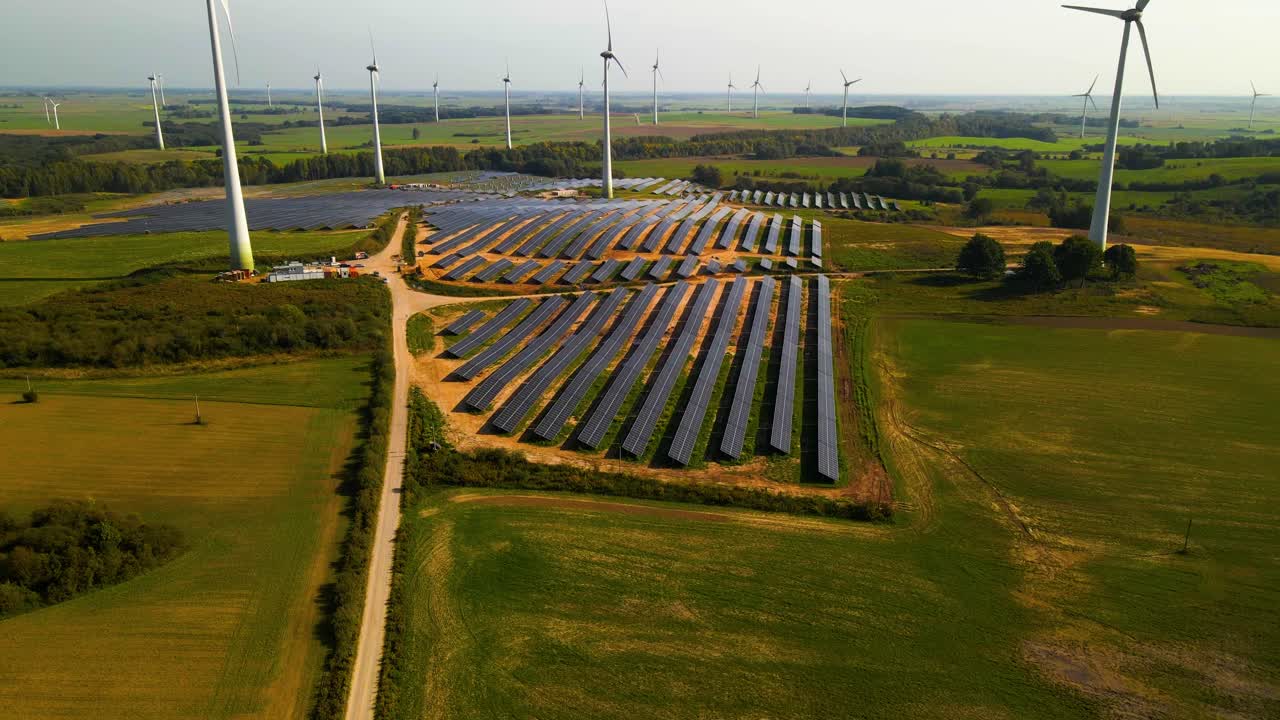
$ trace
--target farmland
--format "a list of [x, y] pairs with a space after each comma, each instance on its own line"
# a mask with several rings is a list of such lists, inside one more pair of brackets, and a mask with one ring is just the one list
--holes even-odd
[[[191, 549], [168, 565], [124, 584], [5, 621], [0, 640], [0, 703], [12, 717], [102, 717], [102, 713], [139, 718], [304, 717], [325, 650], [320, 638], [318, 599], [342, 530], [338, 476], [353, 444], [357, 407], [366, 395], [367, 362], [357, 357], [197, 375], [81, 381], [40, 381], [41, 399], [36, 405], [0, 404], [6, 439], [0, 454], [0, 505], [18, 514], [57, 498], [86, 499], [183, 529]], [[206, 426], [193, 425], [192, 393], [199, 392]], [[15, 397], [22, 382], [3, 379], [0, 390]]]
[[[416, 718], [487, 712], [545, 717], [633, 717], [672, 707], [707, 717], [759, 712], [779, 717], [831, 717], [856, 707], [860, 717], [1090, 717], [1122, 711], [1179, 716], [1209, 715], [1226, 708], [1258, 718], [1275, 712], [1277, 607], [1256, 594], [1280, 580], [1273, 559], [1280, 516], [1263, 501], [1272, 490], [1267, 469], [1275, 465], [1276, 389], [1264, 378], [1280, 352], [1273, 340], [1189, 333], [879, 319], [869, 332], [879, 423], [903, 501], [897, 527], [859, 526], [637, 502], [471, 490], [438, 492], [407, 514], [404, 654], [415, 671], [398, 680], [395, 718]], [[1172, 554], [1191, 515], [1198, 519], [1189, 557]], [[1201, 608], [1226, 601], [1232, 606], [1203, 623]], [[1194, 658], [1221, 657], [1221, 666], [1201, 667]]]

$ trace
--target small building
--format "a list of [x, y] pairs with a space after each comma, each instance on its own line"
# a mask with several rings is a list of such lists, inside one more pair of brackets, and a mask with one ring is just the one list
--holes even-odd
[[279, 266], [274, 266], [266, 281], [271, 283], [295, 281], [316, 280], [321, 280], [325, 278], [324, 266], [316, 265], [305, 265], [300, 262], [295, 261]]

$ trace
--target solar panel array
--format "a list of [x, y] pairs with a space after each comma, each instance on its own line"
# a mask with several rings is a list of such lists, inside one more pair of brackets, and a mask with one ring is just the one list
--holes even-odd
[[523, 312], [533, 305], [533, 300], [526, 298], [521, 298], [512, 302], [485, 324], [462, 340], [446, 350], [446, 354], [456, 358], [462, 358], [476, 349], [503, 328], [512, 322]]
[[[583, 293], [562, 313], [555, 320], [547, 330], [529, 342], [512, 358], [478, 384], [464, 397], [463, 402], [469, 408], [479, 411], [486, 410], [501, 391], [512, 384], [521, 374], [539, 358], [558, 344], [571, 327], [587, 310], [597, 297], [591, 293]], [[527, 340], [525, 336], [517, 338], [513, 346]], [[563, 298], [554, 298], [564, 304]]]
[[602, 332], [608, 321], [612, 319], [628, 293], [625, 288], [617, 288], [599, 303], [588, 319], [575, 334], [518, 388], [491, 420], [494, 427], [505, 434], [516, 430], [532, 410], [535, 404], [549, 389], [555, 380], [566, 372], [573, 363]]
[[523, 342], [532, 336], [569, 302], [561, 297], [553, 297], [545, 300], [519, 324], [512, 330], [455, 370], [453, 374], [464, 380], [471, 380], [499, 361]]
[[747, 347], [740, 367], [730, 411], [720, 449], [723, 454], [735, 459], [740, 459], [745, 440], [758, 377], [760, 363], [768, 330], [768, 324], [775, 288], [774, 278], [764, 278], [760, 284], [754, 308]]
[[801, 249], [803, 234], [803, 220], [798, 216], [793, 216], [791, 226], [789, 239], [787, 253], [793, 256], [799, 256]]
[[548, 283], [558, 274], [562, 271], [565, 266], [565, 262], [557, 260], [553, 262], [535, 274], [531, 280], [531, 284], [540, 285]]
[[514, 266], [514, 264], [511, 260], [503, 258], [495, 262], [491, 265], [478, 272], [472, 279], [476, 282], [487, 283], [492, 281], [500, 275]]
[[817, 435], [819, 475], [833, 482], [839, 482], [838, 442], [836, 418], [834, 370], [834, 362], [831, 331], [830, 283], [826, 275], [820, 275], [818, 279], [817, 301], [818, 345], [817, 349], [818, 359], [818, 430]]
[[766, 254], [773, 254], [777, 253], [781, 232], [785, 222], [781, 214], [775, 214], [772, 218], [764, 248]]
[[732, 284], [709, 348], [706, 354], [688, 402], [685, 406], [671, 446], [667, 456], [682, 465], [688, 465], [705, 417], [708, 405], [727, 351], [733, 328], [737, 322], [742, 299], [747, 283], [744, 278], [738, 278]]
[[822, 223], [815, 220], [812, 224], [811, 254], [815, 257], [819, 258], [823, 256], [822, 231]]
[[571, 415], [601, 375], [635, 333], [648, 309], [659, 290], [656, 285], [648, 285], [633, 297], [619, 323], [567, 384], [533, 429], [534, 436], [547, 440], [556, 438], [567, 423]]
[[443, 279], [449, 281], [463, 280], [462, 279], [482, 266], [487, 262], [482, 256], [475, 256], [455, 267], [446, 274]]
[[656, 261], [654, 265], [650, 270], [648, 276], [655, 280], [660, 280], [666, 276], [674, 262], [673, 258], [667, 256], [663, 256]]
[[718, 285], [714, 279], [703, 284], [695, 297], [694, 303], [666, 361], [662, 365], [622, 445], [623, 449], [635, 456], [642, 455], [650, 443], [659, 417], [666, 405], [679, 374], [687, 361]]
[[715, 231], [719, 224], [731, 211], [729, 207], [724, 207], [715, 211], [704, 224], [701, 230], [691, 246], [689, 252], [693, 254], [701, 255], [705, 250], [710, 241], [714, 235]]
[[637, 257], [632, 259], [620, 273], [620, 277], [627, 282], [631, 282], [636, 280], [647, 263], [645, 259], [641, 257]]
[[485, 317], [485, 313], [478, 310], [473, 310], [468, 312], [447, 326], [444, 330], [444, 334], [451, 335], [460, 335], [468, 331], [477, 323]]
[[786, 317], [781, 347], [782, 355], [776, 389], [771, 427], [770, 446], [781, 453], [789, 454], [791, 449], [796, 377], [800, 339], [800, 326], [803, 284], [800, 278], [793, 276], [790, 281], [786, 303]]

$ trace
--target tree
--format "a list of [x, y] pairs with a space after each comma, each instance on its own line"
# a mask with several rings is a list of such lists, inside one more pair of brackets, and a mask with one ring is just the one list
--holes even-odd
[[692, 175], [692, 181], [707, 187], [715, 189], [721, 187], [723, 182], [723, 178], [721, 170], [715, 166], [698, 164], [693, 170]]
[[960, 252], [957, 261], [957, 270], [977, 277], [989, 279], [998, 277], [1004, 273], [1006, 268], [1005, 255], [1002, 246], [991, 237], [978, 233], [973, 236], [965, 245]]
[[421, 138], [421, 133], [420, 128], [414, 127], [412, 131], [412, 139], [417, 140]]
[[971, 200], [968, 204], [965, 212], [966, 216], [972, 219], [980, 221], [989, 217], [994, 210], [994, 202], [988, 198], [977, 197]]
[[1054, 258], [1054, 246], [1048, 242], [1040, 242], [1033, 245], [1024, 258], [1022, 266], [1016, 276], [1031, 289], [1040, 290], [1055, 288], [1062, 283], [1062, 276]]
[[1064, 281], [1068, 282], [1079, 279], [1082, 287], [1089, 273], [1101, 267], [1103, 254], [1100, 248], [1085, 236], [1074, 235], [1067, 238], [1053, 250], [1054, 259]]
[[1130, 277], [1136, 275], [1138, 264], [1135, 250], [1127, 244], [1116, 244], [1109, 247], [1104, 254], [1103, 259], [1113, 278]]

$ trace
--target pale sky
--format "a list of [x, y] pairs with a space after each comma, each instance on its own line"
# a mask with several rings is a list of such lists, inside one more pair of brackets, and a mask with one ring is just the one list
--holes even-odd
[[[646, 91], [656, 48], [661, 47], [666, 92], [722, 91], [731, 71], [740, 88], [749, 85], [761, 64], [763, 87], [773, 94], [795, 94], [812, 78], [815, 93], [839, 93], [839, 68], [866, 79], [857, 89], [864, 94], [1057, 94], [1083, 92], [1095, 74], [1101, 74], [1099, 96], [1111, 92], [1123, 25], [1119, 20], [1066, 10], [1048, 0], [805, 0], [616, 0], [612, 3], [615, 49], [631, 75], [614, 86], [624, 93]], [[512, 58], [513, 91], [570, 90], [585, 65], [589, 89], [600, 85], [600, 53], [605, 43], [604, 13], [598, 0], [230, 0], [239, 43], [243, 87], [306, 88], [319, 64], [330, 88], [359, 88], [367, 84], [368, 25], [375, 30], [384, 89], [423, 90], [437, 71], [446, 90], [499, 90], [504, 57]], [[0, 86], [69, 86], [144, 87], [148, 72], [162, 71], [170, 88], [212, 86], [205, 3], [198, 0], [3, 0], [0, 27]], [[1245, 95], [1252, 78], [1263, 92], [1280, 93], [1280, 3], [1273, 0], [1153, 0], [1145, 15], [1162, 95]], [[1146, 79], [1135, 31], [1126, 85], [1127, 94], [1139, 94]], [[1122, 9], [1130, 4], [1109, 0], [1080, 3]]]

